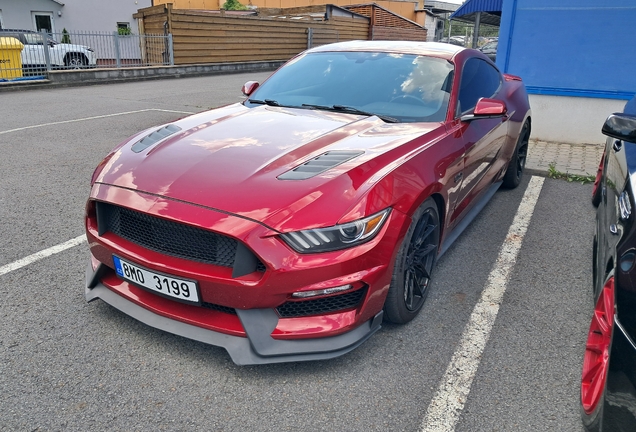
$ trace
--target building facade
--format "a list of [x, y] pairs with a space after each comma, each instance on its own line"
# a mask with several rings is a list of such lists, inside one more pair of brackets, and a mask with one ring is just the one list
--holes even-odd
[[636, 58], [632, 42], [634, 33], [632, 27], [636, 19], [636, 2], [631, 0], [504, 0], [503, 4], [497, 58], [497, 64], [502, 71], [521, 76], [527, 86], [533, 113], [533, 138], [553, 142], [602, 144], [606, 141], [600, 131], [605, 118], [613, 112], [621, 111], [626, 102], [636, 94]]
[[107, 1], [89, 0], [0, 0], [0, 28], [11, 29], [44, 30], [53, 33], [60, 33], [65, 27], [69, 32], [84, 31], [90, 31], [109, 32], [116, 31], [120, 28], [129, 28], [132, 32], [137, 33], [137, 24], [133, 16], [138, 9], [151, 6], [153, 0], [111, 0]]

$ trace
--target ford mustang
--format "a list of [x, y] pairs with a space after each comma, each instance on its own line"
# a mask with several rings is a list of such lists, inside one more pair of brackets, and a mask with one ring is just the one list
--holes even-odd
[[90, 249], [85, 292], [88, 302], [98, 298], [150, 326], [226, 349], [237, 365], [327, 359], [352, 351], [379, 330], [382, 322], [407, 323], [418, 315], [430, 290], [434, 264], [501, 186], [514, 189], [522, 179], [531, 127], [531, 114], [525, 87], [519, 77], [501, 73], [485, 55], [475, 50], [440, 43], [355, 41], [317, 47], [295, 56], [262, 84], [251, 81], [244, 85], [245, 100], [143, 131], [119, 144], [99, 165], [93, 174], [85, 222]]

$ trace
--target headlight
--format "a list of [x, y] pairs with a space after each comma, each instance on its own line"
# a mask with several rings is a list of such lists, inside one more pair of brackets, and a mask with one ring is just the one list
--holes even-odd
[[389, 208], [368, 217], [348, 223], [325, 228], [305, 230], [281, 234], [281, 238], [290, 246], [299, 253], [312, 253], [333, 251], [353, 247], [370, 240], [379, 232], [383, 224], [387, 219], [391, 209]]

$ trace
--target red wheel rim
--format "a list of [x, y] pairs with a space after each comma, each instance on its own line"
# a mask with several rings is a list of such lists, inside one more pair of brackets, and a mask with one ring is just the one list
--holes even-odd
[[591, 414], [596, 408], [601, 398], [605, 385], [609, 363], [609, 351], [614, 321], [614, 278], [610, 277], [604, 285], [594, 310], [594, 314], [590, 325], [583, 364], [581, 387], [581, 398], [583, 409], [587, 414]]
[[600, 161], [593, 187], [592, 196], [594, 196], [599, 186], [602, 175], [603, 168], [604, 162], [604, 157], [605, 155], [603, 154]]

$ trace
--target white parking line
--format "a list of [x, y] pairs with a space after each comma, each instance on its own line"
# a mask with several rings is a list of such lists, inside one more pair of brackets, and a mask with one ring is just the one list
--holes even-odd
[[489, 276], [488, 281], [479, 301], [475, 306], [463, 333], [457, 348], [424, 417], [421, 430], [425, 432], [441, 432], [453, 431], [462, 412], [481, 358], [499, 310], [510, 276], [544, 182], [544, 178], [533, 176], [530, 181], [506, 238], [501, 248], [497, 259]]
[[9, 133], [37, 128], [54, 125], [64, 124], [105, 118], [139, 113], [152, 111], [173, 113], [184, 114], [195, 114], [192, 112], [169, 110], [150, 108], [152, 109], [147, 109], [125, 112], [83, 118], [54, 122], [47, 123], [35, 125], [12, 129], [4, 131], [0, 131], [0, 135]]
[[0, 267], [0, 276], [23, 267], [47, 257], [61, 252], [78, 245], [86, 241], [86, 235], [82, 235], [62, 243], [40, 251], [16, 261]]

